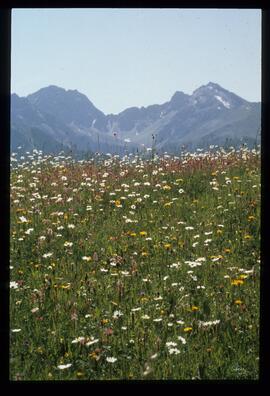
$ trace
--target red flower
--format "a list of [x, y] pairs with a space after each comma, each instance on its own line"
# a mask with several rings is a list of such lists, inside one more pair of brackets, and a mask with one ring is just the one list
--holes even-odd
[[112, 328], [106, 328], [104, 331], [105, 335], [109, 336], [113, 334], [113, 332]]

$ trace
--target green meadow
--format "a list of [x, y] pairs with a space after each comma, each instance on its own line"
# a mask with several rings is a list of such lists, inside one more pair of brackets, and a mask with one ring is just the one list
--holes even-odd
[[37, 151], [16, 162], [20, 155], [13, 155], [11, 165], [10, 292], [10, 380], [151, 380], [258, 379], [259, 370], [260, 228], [260, 155], [259, 151], [243, 148], [236, 150], [188, 154], [177, 157], [166, 155], [150, 158], [108, 156], [79, 161], [63, 156], [46, 156]]

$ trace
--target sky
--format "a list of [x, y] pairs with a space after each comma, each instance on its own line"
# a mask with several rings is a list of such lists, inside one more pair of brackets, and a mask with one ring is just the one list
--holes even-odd
[[191, 95], [195, 89], [211, 81], [249, 101], [261, 101], [261, 9], [112, 9], [108, 8], [100, 9], [90, 8], [86, 9], [12, 9], [11, 79], [11, 92], [21, 96], [25, 96], [49, 85], [55, 85], [67, 89], [76, 89], [87, 96], [95, 106], [106, 114], [112, 113], [116, 114], [129, 107], [164, 103], [169, 100], [177, 90]]

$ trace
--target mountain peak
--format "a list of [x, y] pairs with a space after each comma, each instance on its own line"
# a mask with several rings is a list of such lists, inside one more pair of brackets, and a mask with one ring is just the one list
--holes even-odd
[[176, 91], [172, 97], [170, 101], [172, 108], [178, 108], [178, 107], [183, 105], [188, 101], [189, 95], [186, 94], [181, 91]]
[[248, 104], [247, 101], [233, 93], [225, 89], [216, 83], [210, 82], [206, 85], [203, 85], [197, 89], [192, 93], [193, 98], [201, 103], [206, 105], [213, 104], [219, 102], [219, 105], [228, 109], [230, 108], [234, 108]]
[[208, 84], [200, 86], [200, 87], [193, 91], [192, 95], [202, 94], [209, 93], [210, 95], [211, 91], [213, 92], [222, 91], [226, 91], [226, 90], [216, 83], [212, 82], [209, 82]]
[[224, 89], [218, 84], [213, 82], [209, 82], [206, 86], [207, 87], [210, 89]]
[[38, 110], [52, 115], [56, 117], [67, 124], [76, 124], [85, 127], [90, 127], [95, 119], [99, 119], [104, 118], [104, 114], [94, 106], [92, 102], [83, 94], [76, 90], [66, 90], [63, 88], [58, 87], [54, 85], [50, 85], [50, 86], [43, 88], [32, 94], [27, 96], [27, 98], [33, 106], [34, 105]]
[[35, 92], [36, 95], [36, 93], [40, 93], [49, 92], [54, 94], [57, 93], [64, 93], [67, 91], [64, 88], [56, 86], [57, 85], [50, 85], [46, 87], [44, 87]]
[[175, 100], [177, 98], [182, 98], [187, 96], [188, 95], [181, 91], [176, 91], [172, 97], [171, 100]]
[[76, 95], [85, 96], [85, 95], [81, 93], [76, 89], [75, 90], [69, 89], [65, 89], [65, 88], [54, 85], [49, 85], [45, 87], [44, 87], [29, 95], [28, 94], [29, 97], [40, 96], [52, 96], [59, 95], [57, 96], [66, 95]]

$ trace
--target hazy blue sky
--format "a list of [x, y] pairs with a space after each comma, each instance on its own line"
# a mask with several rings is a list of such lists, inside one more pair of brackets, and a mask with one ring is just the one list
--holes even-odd
[[23, 97], [47, 85], [55, 85], [68, 89], [76, 89], [87, 95], [94, 105], [105, 113], [117, 113], [131, 106], [143, 106], [168, 101], [176, 90], [190, 94], [198, 87], [212, 81], [250, 101], [261, 101], [261, 10], [169, 9], [14, 9], [12, 13], [12, 91]]

